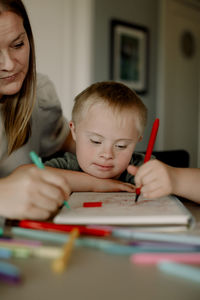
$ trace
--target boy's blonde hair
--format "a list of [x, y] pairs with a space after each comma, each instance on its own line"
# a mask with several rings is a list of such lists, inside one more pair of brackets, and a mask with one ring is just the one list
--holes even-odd
[[107, 104], [110, 108], [119, 113], [123, 110], [132, 110], [138, 118], [138, 122], [137, 126], [139, 131], [139, 134], [142, 135], [146, 125], [147, 121], [147, 109], [137, 94], [132, 90], [123, 84], [118, 82], [108, 81], [103, 82], [98, 82], [93, 84], [87, 88], [75, 97], [74, 102], [75, 102], [73, 107], [72, 114], [72, 120], [76, 126], [82, 119], [91, 107], [95, 104], [99, 103], [103, 103]]

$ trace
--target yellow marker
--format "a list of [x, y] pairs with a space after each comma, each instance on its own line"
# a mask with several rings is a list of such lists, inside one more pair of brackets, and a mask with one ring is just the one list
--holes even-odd
[[63, 249], [62, 255], [57, 259], [53, 262], [52, 267], [53, 270], [58, 273], [62, 273], [65, 269], [67, 265], [69, 259], [73, 246], [76, 239], [79, 235], [79, 231], [78, 228], [75, 228], [71, 231], [68, 242], [65, 245]]

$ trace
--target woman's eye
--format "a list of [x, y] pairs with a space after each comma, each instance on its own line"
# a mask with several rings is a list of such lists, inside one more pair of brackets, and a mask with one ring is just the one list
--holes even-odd
[[24, 44], [24, 42], [21, 42], [16, 44], [13, 46], [15, 49], [21, 48]]
[[90, 139], [91, 143], [97, 144], [101, 144], [101, 142], [99, 141]]

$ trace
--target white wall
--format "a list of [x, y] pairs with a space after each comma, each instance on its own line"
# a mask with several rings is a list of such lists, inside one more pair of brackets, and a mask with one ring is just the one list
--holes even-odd
[[37, 71], [47, 74], [54, 83], [56, 87], [57, 92], [62, 103], [63, 110], [68, 119], [70, 118], [73, 101], [73, 97], [84, 88], [88, 86], [91, 82], [92, 62], [91, 58], [92, 48], [92, 24], [93, 0], [23, 0], [30, 18], [36, 45]]
[[[200, 120], [199, 116], [200, 98], [199, 90], [200, 74], [200, 10], [193, 6], [190, 1], [180, 2], [173, 0], [162, 0], [161, 13], [159, 64], [158, 91], [157, 104], [158, 114], [162, 120], [160, 128], [160, 135], [158, 136], [159, 148], [167, 150], [178, 149], [183, 149], [188, 151], [190, 155], [190, 166], [195, 167], [200, 166], [198, 161], [199, 157], [200, 137], [199, 128]], [[184, 32], [190, 32], [194, 40], [194, 50], [193, 55], [187, 57], [184, 53], [181, 41]]]

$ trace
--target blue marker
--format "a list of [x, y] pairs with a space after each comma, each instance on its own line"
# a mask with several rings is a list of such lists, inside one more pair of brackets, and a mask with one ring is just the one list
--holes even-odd
[[0, 259], [3, 258], [3, 259], [7, 259], [12, 257], [12, 250], [1, 248], [0, 249]]
[[7, 275], [16, 276], [20, 276], [20, 271], [17, 267], [10, 263], [2, 261], [0, 261], [0, 273], [3, 273]]
[[168, 261], [165, 261], [158, 263], [158, 265], [157, 265], [160, 270], [168, 274], [183, 278], [185, 279], [199, 283], [200, 283], [200, 269], [196, 267], [191, 266], [177, 263]]
[[[41, 158], [39, 157], [38, 156], [34, 151], [31, 151], [30, 153], [30, 157], [34, 164], [40, 169], [44, 169], [45, 167], [43, 163], [42, 162]], [[70, 207], [67, 201], [64, 201], [64, 205], [69, 209], [70, 209]]]
[[0, 281], [3, 281], [9, 283], [19, 283], [21, 280], [21, 273], [19, 269], [15, 266], [11, 264], [6, 262], [0, 261]]

